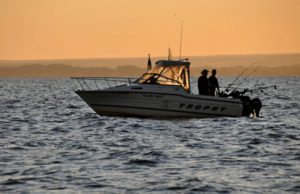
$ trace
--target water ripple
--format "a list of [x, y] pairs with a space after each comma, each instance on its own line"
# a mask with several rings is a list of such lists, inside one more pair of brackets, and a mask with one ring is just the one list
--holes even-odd
[[[263, 93], [253, 93], [251, 97], [258, 97], [262, 99], [264, 105], [261, 118], [215, 118], [211, 119], [161, 118], [125, 118], [101, 117], [94, 113], [73, 91], [79, 87], [74, 80], [66, 79], [0, 79], [0, 129], [0, 190], [4, 193], [43, 193], [76, 193], [80, 192], [95, 193], [254, 193], [300, 193], [300, 151], [300, 130], [299, 123], [300, 103], [299, 77], [259, 77], [249, 84], [254, 85], [259, 79], [259, 83], [280, 83], [277, 90], [270, 90]], [[224, 86], [231, 82], [234, 78], [227, 77], [218, 79]], [[196, 93], [196, 83], [192, 82], [192, 91]]]

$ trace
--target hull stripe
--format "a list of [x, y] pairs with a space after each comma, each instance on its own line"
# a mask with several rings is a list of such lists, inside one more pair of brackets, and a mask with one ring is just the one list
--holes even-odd
[[152, 92], [133, 91], [121, 91], [117, 90], [119, 91], [75, 91], [79, 96], [79, 94], [90, 93], [96, 93], [100, 94], [103, 93], [120, 92], [137, 93], [144, 94], [142, 93], [151, 94], [158, 94], [174, 96], [180, 96], [185, 98], [189, 98], [197, 100], [203, 100], [214, 101], [230, 103], [237, 104], [241, 104], [240, 100], [239, 102], [235, 102], [223, 100], [222, 99], [221, 97], [214, 97], [217, 99], [211, 99], [199, 98], [191, 97], [179, 94], [170, 94], [166, 93]]
[[122, 106], [108, 105], [92, 104], [88, 104], [91, 106], [99, 106], [112, 107], [127, 108], [144, 109], [149, 110], [164, 111], [177, 112], [193, 114], [210, 115], [212, 115], [220, 117], [235, 117], [237, 116], [231, 115], [219, 114], [203, 113], [192, 112], [176, 110], [164, 109], [151, 108], [141, 107], [126, 106]]

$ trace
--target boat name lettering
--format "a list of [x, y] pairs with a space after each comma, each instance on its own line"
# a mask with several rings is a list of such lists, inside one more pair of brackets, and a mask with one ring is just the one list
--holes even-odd
[[112, 94], [117, 94], [124, 95], [128, 95], [130, 93], [128, 92], [112, 92]]
[[179, 106], [179, 108], [191, 109], [200, 110], [200, 109], [205, 110], [218, 111], [218, 110], [222, 112], [226, 109], [227, 109], [227, 107], [211, 106], [207, 105], [203, 106], [204, 105], [199, 105], [189, 104], [181, 103]]
[[143, 97], [152, 98], [161, 98], [164, 96], [160, 95], [146, 94], [144, 94]]

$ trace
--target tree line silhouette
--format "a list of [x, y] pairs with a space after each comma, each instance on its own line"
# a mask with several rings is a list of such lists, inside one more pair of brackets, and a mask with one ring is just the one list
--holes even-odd
[[[146, 72], [146, 64], [144, 68], [138, 67], [130, 65], [120, 66], [115, 68], [103, 67], [74, 67], [69, 65], [57, 64], [44, 65], [38, 64], [31, 65], [23, 65], [10, 67], [8, 66], [4, 66], [0, 67], [0, 77], [5, 78], [37, 78], [46, 77], [50, 78], [79, 77], [138, 77]], [[254, 72], [250, 76], [300, 76], [300, 64], [294, 64], [296, 65], [274, 67], [262, 66], [255, 71], [254, 70], [259, 66], [254, 66], [242, 75], [247, 77], [253, 70]], [[217, 76], [237, 76], [247, 67], [243, 66], [236, 66], [232, 67], [217, 67]], [[190, 73], [192, 77], [200, 76], [200, 72], [205, 69], [211, 70], [215, 68], [210, 66], [196, 67], [191, 66]]]

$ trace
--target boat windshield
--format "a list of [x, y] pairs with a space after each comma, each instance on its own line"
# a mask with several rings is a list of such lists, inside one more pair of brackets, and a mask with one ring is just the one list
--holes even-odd
[[182, 86], [189, 94], [190, 92], [189, 67], [190, 63], [188, 62], [176, 61], [158, 61], [154, 67], [142, 76], [142, 77], [135, 81], [135, 83], [148, 84], [152, 84], [171, 85], [177, 85]]

